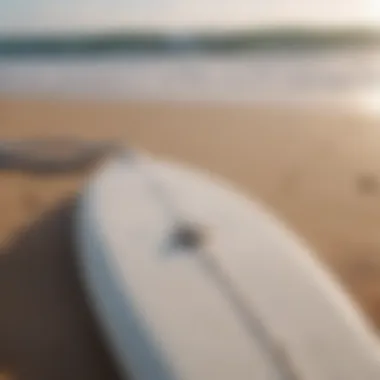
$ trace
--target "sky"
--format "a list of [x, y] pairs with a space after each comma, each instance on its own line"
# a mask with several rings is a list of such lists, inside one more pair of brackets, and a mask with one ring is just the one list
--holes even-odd
[[72, 31], [117, 28], [151, 28], [180, 29], [185, 30], [193, 28], [244, 27], [253, 27], [280, 25], [325, 26], [340, 26], [345, 25], [380, 27], [380, 0], [0, 0], [0, 35], [19, 33], [30, 33]]

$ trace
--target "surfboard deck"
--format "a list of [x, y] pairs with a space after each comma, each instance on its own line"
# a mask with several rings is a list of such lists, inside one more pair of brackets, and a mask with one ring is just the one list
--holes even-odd
[[123, 374], [137, 380], [208, 380], [212, 379], [299, 380], [380, 380], [380, 356], [379, 345], [371, 326], [357, 310], [339, 285], [303, 243], [260, 205], [251, 200], [230, 184], [205, 172], [148, 156], [127, 154], [113, 159], [96, 174], [84, 192], [78, 206], [76, 232], [81, 273], [96, 315]]

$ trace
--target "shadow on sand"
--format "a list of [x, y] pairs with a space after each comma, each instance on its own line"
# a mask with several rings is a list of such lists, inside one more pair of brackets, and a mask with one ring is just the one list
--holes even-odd
[[95, 322], [92, 317], [76, 271], [75, 256], [71, 234], [75, 200], [67, 200], [54, 209], [47, 212], [30, 226], [11, 238], [0, 250], [0, 373], [4, 370], [14, 375], [10, 379], [29, 380], [76, 380], [119, 379], [113, 363], [103, 344]]

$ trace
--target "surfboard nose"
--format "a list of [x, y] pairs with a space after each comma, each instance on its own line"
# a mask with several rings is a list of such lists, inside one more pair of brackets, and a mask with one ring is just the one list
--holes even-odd
[[[107, 341], [127, 379], [131, 371], [133, 380], [232, 380], [380, 380], [380, 344], [371, 326], [328, 272], [313, 256], [312, 252], [293, 234], [259, 204], [245, 196], [232, 185], [201, 172], [172, 162], [155, 160], [137, 160], [137, 165], [128, 165], [116, 158], [94, 177], [82, 198], [78, 209], [77, 240], [84, 283], [93, 302], [93, 308], [105, 333]], [[163, 259], [163, 255], [176, 255], [174, 259]]]

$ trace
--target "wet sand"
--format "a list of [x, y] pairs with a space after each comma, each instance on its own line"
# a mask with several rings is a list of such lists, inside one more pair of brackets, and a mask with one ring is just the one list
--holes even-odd
[[[204, 167], [228, 178], [254, 197], [261, 200], [312, 246], [321, 259], [328, 264], [358, 303], [380, 328], [380, 120], [356, 114], [335, 114], [317, 111], [288, 111], [279, 109], [113, 103], [109, 104], [24, 101], [1, 99], [0, 104], [0, 138], [77, 137], [91, 139], [115, 139], [160, 155]], [[78, 174], [42, 175], [5, 171], [0, 173], [0, 328], [0, 370], [20, 379], [113, 379], [117, 377], [83, 295], [75, 266], [75, 252], [71, 238], [73, 215], [76, 197], [91, 170]]]

